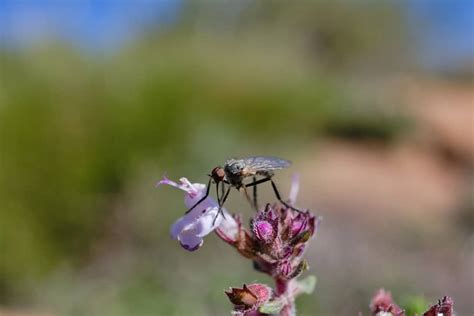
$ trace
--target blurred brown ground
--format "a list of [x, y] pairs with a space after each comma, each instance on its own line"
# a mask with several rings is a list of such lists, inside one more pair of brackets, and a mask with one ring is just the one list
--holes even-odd
[[409, 86], [405, 91], [410, 116], [415, 119], [416, 128], [413, 133], [390, 145], [367, 142], [354, 142], [335, 140], [326, 140], [318, 144], [313, 152], [314, 157], [303, 159], [302, 173], [308, 182], [303, 184], [303, 197], [317, 196], [317, 201], [330, 209], [354, 212], [360, 214], [381, 214], [381, 218], [400, 217], [408, 217], [412, 219], [429, 214], [433, 216], [441, 216], [457, 207], [457, 201], [461, 200], [471, 192], [472, 186], [470, 170], [474, 163], [474, 90], [467, 86], [436, 82], [418, 82]]

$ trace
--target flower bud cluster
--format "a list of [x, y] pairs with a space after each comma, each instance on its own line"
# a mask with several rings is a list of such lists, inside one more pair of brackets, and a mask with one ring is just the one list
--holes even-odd
[[[228, 221], [224, 220], [215, 231], [220, 238], [234, 247], [241, 255], [252, 260], [255, 269], [271, 276], [275, 281], [276, 287], [269, 302], [265, 303], [250, 285], [240, 289], [232, 288], [230, 292], [226, 292], [230, 300], [234, 305], [234, 314], [239, 315], [262, 315], [262, 312], [283, 315], [294, 315], [294, 298], [301, 293], [311, 293], [314, 288], [315, 280], [314, 276], [301, 283], [295, 279], [308, 268], [307, 262], [303, 259], [303, 255], [310, 239], [315, 235], [320, 219], [308, 211], [303, 212], [295, 210], [292, 206], [282, 204], [267, 204], [265, 208], [260, 210], [251, 218], [249, 229], [243, 227], [240, 215], [233, 215]], [[289, 201], [295, 202], [298, 186], [298, 179], [294, 178]], [[259, 288], [268, 288], [260, 283]]]
[[254, 267], [258, 270], [278, 279], [288, 280], [296, 277], [308, 268], [307, 262], [302, 258], [308, 242], [310, 238], [314, 235], [320, 220], [308, 211], [304, 212], [297, 211], [285, 206], [267, 204], [266, 208], [259, 211], [253, 218], [250, 224], [254, 257]]
[[250, 220], [250, 230], [243, 228], [239, 217], [232, 218], [237, 222], [238, 230], [231, 234], [220, 228], [216, 230], [217, 234], [224, 240], [232, 245], [244, 256], [253, 260], [255, 269], [261, 272], [268, 274], [276, 279], [287, 280], [295, 278], [308, 268], [307, 262], [302, 258], [308, 242], [316, 232], [320, 219], [316, 217], [309, 211], [301, 212], [285, 206], [277, 204], [272, 205], [268, 204], [263, 210], [258, 211], [256, 215]]

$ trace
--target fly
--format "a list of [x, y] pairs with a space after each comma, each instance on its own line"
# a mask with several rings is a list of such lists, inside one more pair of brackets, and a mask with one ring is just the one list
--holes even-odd
[[[223, 215], [222, 208], [229, 194], [232, 187], [244, 192], [246, 197], [258, 211], [257, 196], [257, 185], [267, 182], [271, 182], [274, 193], [277, 199], [284, 205], [289, 208], [300, 211], [283, 201], [275, 183], [272, 178], [275, 170], [283, 169], [290, 166], [291, 162], [287, 160], [275, 157], [263, 156], [250, 157], [239, 159], [230, 159], [225, 162], [223, 167], [218, 166], [212, 169], [206, 191], [205, 195], [185, 213], [190, 212], [209, 196], [211, 183], [214, 182], [215, 184], [219, 208], [217, 217], [219, 213]], [[249, 197], [246, 188], [253, 187], [253, 204]], [[243, 181], [249, 178], [253, 178], [251, 182], [247, 183]], [[219, 192], [219, 184], [221, 187], [221, 192]], [[257, 175], [262, 178], [257, 180]]]

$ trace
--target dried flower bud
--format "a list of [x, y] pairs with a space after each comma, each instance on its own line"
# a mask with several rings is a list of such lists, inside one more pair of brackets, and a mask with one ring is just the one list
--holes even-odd
[[453, 310], [454, 301], [448, 296], [444, 296], [443, 298], [439, 300], [437, 304], [431, 306], [429, 310], [422, 315], [424, 316], [450, 316], [454, 315]]
[[385, 291], [384, 289], [379, 289], [373, 297], [369, 306], [373, 316], [379, 316], [384, 315], [390, 316], [388, 315], [399, 316], [404, 316], [405, 312], [397, 305], [394, 302], [390, 292]]
[[263, 284], [254, 284], [246, 285], [244, 284], [242, 289], [238, 288], [232, 288], [228, 291], [225, 292], [231, 302], [234, 306], [234, 310], [240, 312], [244, 315], [248, 315], [248, 313], [252, 311], [256, 311], [260, 306], [269, 301], [271, 297], [272, 293], [271, 288]]

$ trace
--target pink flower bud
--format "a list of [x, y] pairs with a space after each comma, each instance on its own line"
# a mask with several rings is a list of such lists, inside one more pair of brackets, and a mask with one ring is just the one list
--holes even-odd
[[275, 237], [276, 233], [271, 223], [267, 222], [269, 221], [261, 220], [263, 221], [255, 221], [253, 224], [253, 229], [254, 233], [258, 240], [265, 242], [263, 243], [268, 243], [272, 242]]
[[280, 262], [277, 268], [278, 275], [285, 278], [289, 276], [292, 273], [293, 269], [290, 261], [289, 260], [285, 260]]
[[305, 229], [306, 229], [307, 224], [308, 220], [306, 214], [302, 213], [298, 213], [296, 217], [291, 220], [291, 228], [290, 226], [291, 232], [291, 236], [295, 236], [297, 235]]

